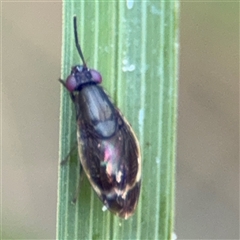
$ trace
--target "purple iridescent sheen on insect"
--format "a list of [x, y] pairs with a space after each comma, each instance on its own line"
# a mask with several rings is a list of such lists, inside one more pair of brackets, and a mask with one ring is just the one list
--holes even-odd
[[126, 219], [130, 217], [135, 211], [139, 197], [141, 184], [141, 158], [139, 144], [131, 126], [111, 101], [101, 86], [99, 85], [102, 81], [102, 76], [98, 71], [88, 68], [85, 61], [78, 41], [76, 17], [74, 17], [74, 30], [76, 47], [84, 65], [78, 65], [73, 67], [70, 75], [67, 77], [66, 82], [59, 80], [69, 92], [76, 109], [77, 130], [78, 150], [80, 158], [80, 162], [88, 179], [96, 193], [108, 210], [122, 218]]

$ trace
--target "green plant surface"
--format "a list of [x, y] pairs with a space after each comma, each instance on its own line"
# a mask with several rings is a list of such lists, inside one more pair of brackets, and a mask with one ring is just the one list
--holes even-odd
[[83, 177], [77, 203], [72, 205], [71, 201], [75, 195], [80, 176], [79, 171], [79, 161], [77, 152], [73, 152], [68, 163], [61, 167], [60, 162], [69, 152], [76, 142], [76, 118], [73, 104], [66, 89], [61, 88], [60, 131], [59, 183], [57, 212], [57, 239], [171, 239], [174, 221], [175, 164], [176, 150], [176, 137], [178, 70], [178, 25], [179, 5], [178, 1], [97, 1], [63, 2], [62, 79], [66, 79], [74, 65], [82, 64], [75, 47], [73, 28], [73, 15], [77, 16], [79, 40], [88, 66], [101, 72], [103, 79], [103, 85], [112, 100], [121, 111], [131, 124], [140, 142], [142, 157], [142, 184], [141, 193], [136, 213], [128, 220], [121, 219], [107, 211], [102, 210], [103, 205], [91, 188], [87, 178]]

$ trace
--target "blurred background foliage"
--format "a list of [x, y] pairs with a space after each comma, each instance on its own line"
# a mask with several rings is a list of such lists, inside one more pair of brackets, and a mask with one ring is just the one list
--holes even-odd
[[[181, 4], [180, 45], [179, 113], [178, 126], [177, 187], [176, 202], [176, 233], [179, 239], [239, 239], [239, 125], [238, 110], [239, 58], [239, 2], [212, 2], [186, 2]], [[2, 233], [3, 239], [55, 239], [58, 157], [59, 101], [60, 87], [56, 80], [60, 75], [61, 51], [61, 21], [62, 7], [60, 2], [6, 2], [1, 4], [2, 30], [2, 70], [2, 85], [1, 98], [2, 124], [1, 195]]]

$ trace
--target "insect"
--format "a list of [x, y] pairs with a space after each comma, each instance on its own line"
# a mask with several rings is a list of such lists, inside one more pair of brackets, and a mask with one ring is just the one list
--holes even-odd
[[69, 92], [76, 109], [77, 132], [78, 150], [81, 164], [87, 177], [96, 193], [107, 209], [122, 218], [126, 219], [133, 215], [136, 208], [139, 196], [141, 184], [141, 155], [138, 141], [130, 125], [117, 108], [113, 104], [101, 86], [99, 85], [102, 81], [101, 75], [98, 71], [88, 68], [86, 63], [78, 40], [76, 15], [73, 19], [75, 41], [76, 47], [83, 64], [72, 67], [71, 73], [67, 78], [65, 83], [62, 79], [58, 79]]

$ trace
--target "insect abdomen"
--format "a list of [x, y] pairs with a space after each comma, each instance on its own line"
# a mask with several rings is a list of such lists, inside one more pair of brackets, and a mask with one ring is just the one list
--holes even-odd
[[110, 101], [108, 97], [101, 87], [91, 84], [83, 87], [76, 97], [75, 103], [77, 112], [79, 151], [81, 162], [88, 178], [92, 186], [102, 201], [111, 211], [120, 216], [126, 218], [132, 215], [138, 200], [140, 189], [140, 153], [137, 140], [130, 126]]

